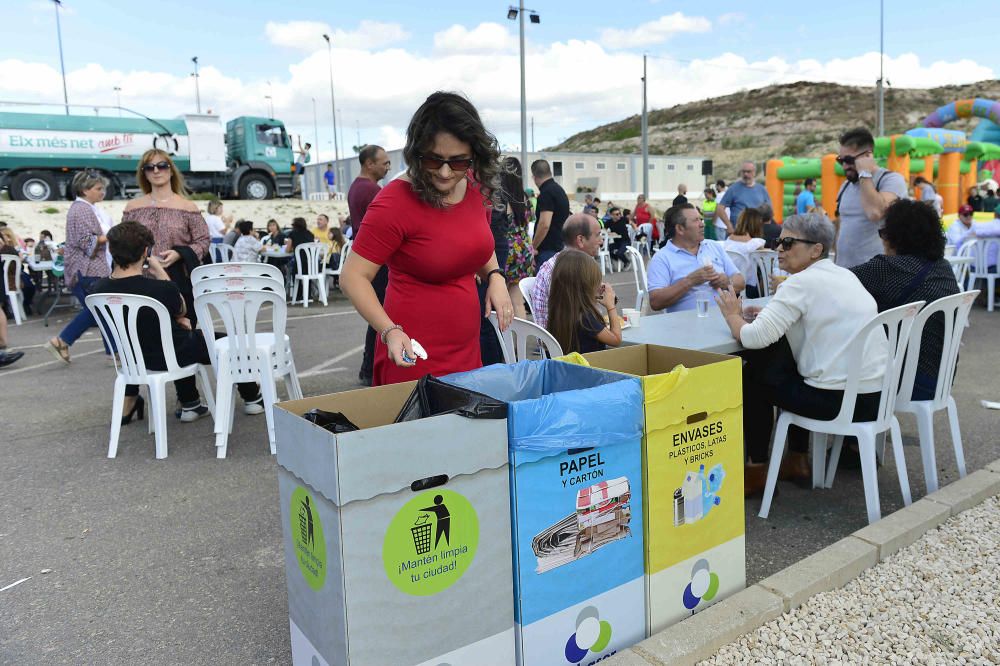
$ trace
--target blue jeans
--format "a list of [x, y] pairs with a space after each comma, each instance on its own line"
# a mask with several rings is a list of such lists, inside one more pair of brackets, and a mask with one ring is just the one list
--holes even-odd
[[[96, 326], [96, 322], [91, 312], [86, 306], [85, 299], [91, 286], [101, 279], [102, 278], [79, 276], [72, 290], [73, 294], [84, 308], [63, 328], [58, 337], [71, 347], [85, 331], [92, 327]], [[105, 341], [105, 352], [111, 354], [106, 342]]]
[[539, 267], [551, 258], [560, 252], [557, 250], [539, 250], [536, 256], [536, 267]]

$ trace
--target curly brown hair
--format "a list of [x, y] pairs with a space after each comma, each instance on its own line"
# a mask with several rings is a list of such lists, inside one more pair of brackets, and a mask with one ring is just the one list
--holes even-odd
[[461, 141], [469, 144], [472, 155], [471, 176], [479, 185], [485, 204], [495, 206], [500, 204], [499, 197], [500, 150], [496, 137], [486, 129], [476, 109], [468, 99], [458, 93], [438, 91], [430, 95], [414, 114], [407, 129], [406, 143], [403, 149], [403, 158], [407, 165], [407, 172], [414, 191], [421, 200], [437, 208], [445, 208], [445, 196], [435, 187], [427, 170], [421, 167], [420, 156], [432, 146], [437, 135], [442, 132], [450, 133]]

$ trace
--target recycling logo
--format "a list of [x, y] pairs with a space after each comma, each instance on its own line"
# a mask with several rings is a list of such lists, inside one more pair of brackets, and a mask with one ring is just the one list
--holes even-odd
[[565, 657], [570, 664], [578, 664], [584, 660], [589, 653], [600, 653], [608, 647], [612, 636], [612, 628], [609, 622], [600, 619], [598, 609], [593, 606], [588, 606], [581, 611], [576, 620], [576, 631], [569, 638], [565, 647]]
[[691, 580], [684, 590], [683, 597], [683, 605], [693, 613], [695, 609], [702, 601], [711, 601], [717, 594], [719, 587], [719, 576], [710, 570], [710, 565], [706, 559], [699, 559], [695, 564], [692, 570]]

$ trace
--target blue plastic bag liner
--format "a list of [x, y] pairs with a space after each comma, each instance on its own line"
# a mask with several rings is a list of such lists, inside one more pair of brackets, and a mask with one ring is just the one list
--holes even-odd
[[524, 666], [591, 663], [644, 639], [646, 631], [644, 584], [641, 443], [644, 419], [642, 387], [637, 377], [547, 360], [490, 366], [473, 371], [445, 376], [442, 380], [509, 403], [508, 418], [518, 663]]

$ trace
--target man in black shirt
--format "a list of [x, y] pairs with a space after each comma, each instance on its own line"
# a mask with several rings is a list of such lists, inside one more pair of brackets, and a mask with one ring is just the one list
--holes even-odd
[[[192, 331], [180, 290], [169, 278], [157, 257], [148, 255], [154, 239], [151, 232], [140, 223], [129, 221], [114, 226], [106, 235], [114, 266], [111, 276], [96, 282], [91, 294], [123, 294], [147, 296], [163, 304], [171, 317], [171, 331], [177, 364], [182, 367], [194, 363], [210, 364], [210, 360], [204, 338]], [[138, 339], [147, 370], [162, 371], [167, 369], [161, 338], [158, 316], [149, 308], [142, 308], [137, 315], [134, 338]], [[182, 408], [179, 418], [185, 422], [195, 421], [208, 413], [208, 408], [201, 401], [194, 376], [173, 381]], [[253, 382], [238, 383], [238, 390], [245, 403], [244, 411], [248, 414], [263, 414], [263, 401], [257, 384]], [[122, 424], [128, 424], [137, 408], [142, 419], [143, 402], [137, 385], [127, 385], [125, 395]], [[143, 266], [147, 261], [152, 278], [145, 277]]]
[[562, 249], [562, 227], [570, 212], [569, 200], [564, 190], [553, 178], [549, 162], [540, 159], [532, 163], [531, 168], [533, 180], [539, 189], [536, 212], [536, 226], [532, 244], [537, 251], [536, 266], [540, 266]]
[[689, 203], [686, 196], [687, 188], [685, 184], [678, 184], [678, 195], [673, 199], [672, 206], [676, 206]]
[[626, 252], [629, 242], [629, 226], [628, 221], [624, 218], [621, 210], [617, 207], [612, 207], [609, 212], [611, 217], [607, 227], [610, 232], [620, 236], [611, 240], [609, 251], [610, 257], [623, 263], [624, 268], [630, 268], [630, 261]]

